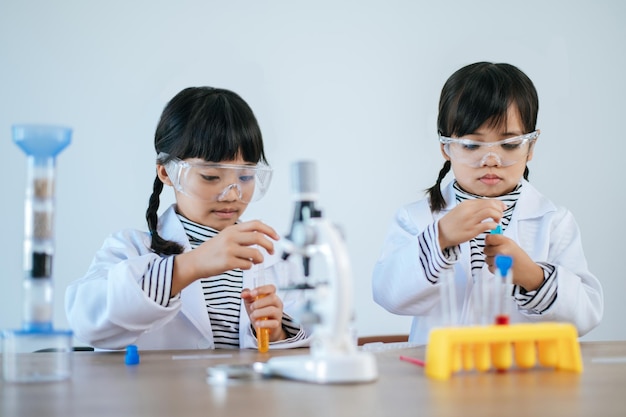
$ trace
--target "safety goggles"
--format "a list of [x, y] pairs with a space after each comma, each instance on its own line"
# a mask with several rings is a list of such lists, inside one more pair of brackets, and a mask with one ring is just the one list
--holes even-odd
[[523, 159], [527, 158], [533, 144], [539, 135], [539, 131], [533, 131], [533, 132], [495, 142], [482, 142], [461, 138], [452, 138], [439, 135], [439, 140], [444, 146], [444, 152], [454, 161], [459, 162], [474, 167], [481, 167], [491, 162], [503, 167], [511, 166]]
[[[272, 170], [268, 165], [261, 163], [254, 165], [243, 165], [203, 162], [196, 163], [184, 161], [174, 157], [164, 164], [166, 171], [176, 190], [188, 196], [206, 201], [228, 201], [234, 199], [247, 203], [257, 201], [264, 196], [271, 182]], [[169, 155], [160, 152], [159, 160], [167, 159]]]

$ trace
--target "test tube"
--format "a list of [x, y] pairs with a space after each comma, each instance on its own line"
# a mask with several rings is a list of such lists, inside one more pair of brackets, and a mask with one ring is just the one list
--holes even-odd
[[472, 280], [471, 301], [472, 303], [471, 324], [476, 325], [481, 325], [482, 315], [482, 277], [473, 270], [472, 271]]
[[512, 283], [512, 268], [513, 258], [507, 255], [497, 255], [495, 259], [496, 269], [496, 278], [494, 281], [497, 304], [497, 308], [494, 310], [495, 316], [495, 324], [500, 325], [504, 325], [509, 324], [509, 306], [510, 302], [509, 297], [509, 293]]
[[[509, 324], [509, 291], [512, 280], [512, 276], [511, 267], [513, 262], [512, 257], [505, 255], [497, 255], [495, 259], [496, 269], [496, 279], [494, 280], [495, 294], [494, 300], [497, 300], [496, 310], [494, 310], [495, 316], [495, 324], [505, 326]], [[500, 371], [507, 370], [511, 366], [513, 358], [513, 348], [511, 342], [501, 342], [492, 344], [492, 362], [495, 368]]]
[[[269, 334], [269, 328], [256, 326], [256, 333], [258, 348], [258, 352], [263, 353], [268, 352], [269, 348], [270, 339]], [[265, 270], [263, 262], [255, 265], [253, 267], [254, 286], [257, 288], [266, 284]], [[257, 299], [264, 297], [264, 295], [259, 295]], [[265, 320], [268, 318], [264, 318], [261, 320]]]
[[[496, 263], [496, 270], [494, 279], [489, 283], [485, 282], [484, 291], [489, 294], [489, 298], [488, 309], [485, 313], [485, 324], [489, 324], [495, 321], [497, 324], [499, 320], [508, 321], [508, 314], [501, 314], [501, 310], [505, 307], [508, 301], [505, 296], [504, 279], [497, 267], [497, 260]], [[502, 234], [502, 228], [500, 224], [498, 224], [495, 229], [491, 230], [489, 234]], [[496, 258], [503, 255], [498, 255]], [[502, 324], [507, 324], [503, 322]]]
[[439, 283], [443, 326], [454, 326], [458, 324], [458, 318], [456, 296], [455, 277], [453, 269], [444, 269], [439, 278]]
[[480, 270], [472, 270], [473, 286], [471, 295], [473, 308], [474, 325], [486, 325], [490, 323], [491, 313], [491, 307], [493, 304], [493, 300], [490, 293], [491, 288], [490, 283], [490, 275], [484, 268]]
[[14, 143], [27, 154], [27, 175], [25, 205], [24, 268], [23, 286], [24, 290], [23, 319], [23, 328], [28, 331], [52, 331], [53, 298], [52, 265], [54, 254], [54, 231], [53, 224], [55, 200], [55, 170], [56, 156], [70, 144], [72, 130], [67, 127], [39, 125], [14, 125], [12, 129]]

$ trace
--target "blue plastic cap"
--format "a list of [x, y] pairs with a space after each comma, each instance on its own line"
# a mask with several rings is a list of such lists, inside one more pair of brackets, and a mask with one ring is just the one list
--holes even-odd
[[130, 345], [126, 347], [125, 364], [128, 365], [135, 365], [139, 364], [140, 360], [137, 347], [136, 345]]
[[500, 225], [497, 225], [496, 228], [490, 231], [490, 234], [502, 234], [502, 230]]
[[42, 125], [26, 125], [12, 125], [13, 139], [16, 145], [20, 147], [27, 155], [37, 157], [54, 157], [69, 145], [71, 141], [72, 129], [64, 126]]
[[500, 273], [503, 277], [506, 276], [513, 263], [513, 259], [511, 256], [505, 255], [497, 255], [495, 258], [495, 262], [496, 266], [500, 272]]

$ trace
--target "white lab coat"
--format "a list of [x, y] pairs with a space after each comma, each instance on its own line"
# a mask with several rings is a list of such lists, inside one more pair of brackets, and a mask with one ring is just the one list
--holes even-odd
[[[588, 269], [582, 246], [579, 229], [571, 212], [556, 206], [541, 194], [528, 182], [524, 181], [511, 221], [503, 234], [517, 242], [535, 262], [543, 261], [555, 266], [557, 274], [557, 298], [549, 309], [540, 315], [518, 307], [511, 297], [510, 322], [562, 321], [574, 323], [580, 336], [586, 334], [599, 323], [603, 314], [603, 294], [600, 282]], [[398, 210], [388, 232], [381, 254], [374, 268], [372, 285], [374, 301], [392, 313], [413, 316], [409, 340], [415, 343], [427, 343], [429, 331], [435, 326], [441, 325], [441, 318], [439, 284], [432, 284], [426, 278], [419, 260], [419, 249], [417, 236], [427, 227], [456, 206], [455, 192], [450, 182], [442, 191], [448, 207], [434, 215], [430, 210], [427, 198], [407, 205]], [[454, 266], [457, 302], [457, 310], [461, 316], [461, 322], [468, 322], [471, 312], [471, 294], [473, 282], [470, 265], [470, 245], [466, 242], [460, 245], [461, 254]]]
[[[71, 283], [66, 291], [65, 308], [69, 323], [77, 339], [95, 347], [105, 349], [121, 349], [133, 343], [141, 349], [213, 349], [214, 344], [211, 326], [200, 281], [196, 281], [182, 290], [180, 298], [165, 308], [147, 297], [141, 287], [141, 280], [153, 260], [160, 256], [150, 251], [150, 234], [137, 230], [124, 230], [109, 236], [97, 253], [85, 276]], [[159, 218], [159, 233], [163, 238], [181, 243], [187, 251], [191, 250], [185, 231], [172, 206]], [[242, 300], [240, 312], [239, 336], [241, 348], [256, 348], [256, 339], [251, 330], [250, 321]], [[293, 317], [304, 302], [300, 292], [292, 291], [278, 294], [283, 301], [285, 313]], [[275, 272], [274, 265], [281, 260], [277, 255], [271, 256], [265, 253], [266, 276], [270, 279]], [[273, 343], [270, 348], [282, 348], [306, 346], [309, 342], [308, 337], [298, 341]], [[252, 288], [253, 280], [250, 271], [243, 271], [243, 287]]]

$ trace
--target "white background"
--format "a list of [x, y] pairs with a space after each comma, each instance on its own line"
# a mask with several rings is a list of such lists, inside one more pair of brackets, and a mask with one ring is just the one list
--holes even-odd
[[[459, 67], [477, 61], [509, 62], [519, 67], [533, 79], [540, 96], [539, 128], [542, 132], [530, 169], [530, 181], [555, 202], [571, 209], [579, 222], [590, 269], [599, 277], [605, 289], [605, 314], [601, 325], [584, 338], [588, 340], [626, 340], [623, 256], [625, 229], [622, 173], [626, 154], [624, 127], [626, 87], [626, 2], [618, 0], [438, 1], [222, 1], [182, 0], [172, 1], [0, 0], [0, 147], [2, 182], [0, 213], [0, 329], [20, 327], [26, 157], [11, 140], [10, 125], [23, 122], [62, 124], [74, 128], [73, 142], [57, 159], [55, 290], [55, 328], [68, 328], [62, 305], [66, 284], [82, 276], [107, 234], [126, 227], [146, 229], [144, 215], [154, 176], [153, 133], [164, 104], [183, 87], [205, 85], [232, 89], [241, 95], [253, 108], [263, 131], [268, 158], [275, 170], [274, 183], [265, 199], [249, 208], [245, 219], [261, 218], [282, 233], [288, 232], [292, 211], [288, 166], [297, 159], [313, 159], [319, 164], [320, 204], [326, 216], [344, 227], [354, 273], [357, 328], [359, 335], [407, 333], [410, 319], [390, 314], [371, 301], [371, 273], [392, 215], [399, 206], [422, 197], [422, 191], [433, 184], [442, 163], [436, 136], [437, 97], [445, 80]], [[173, 199], [166, 193], [165, 206]]]

